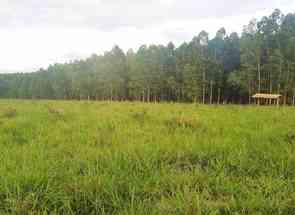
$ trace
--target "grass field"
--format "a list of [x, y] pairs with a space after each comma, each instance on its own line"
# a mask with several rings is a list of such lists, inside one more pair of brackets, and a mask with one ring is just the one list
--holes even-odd
[[163, 214], [185, 214], [189, 215], [208, 214], [295, 214], [295, 109], [291, 108], [233, 106], [207, 106], [188, 104], [151, 104], [133, 103], [29, 101], [0, 100], [0, 214]]

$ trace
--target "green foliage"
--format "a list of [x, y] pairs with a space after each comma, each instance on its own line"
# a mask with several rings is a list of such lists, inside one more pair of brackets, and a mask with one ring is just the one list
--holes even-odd
[[46, 70], [41, 69], [37, 72], [29, 74], [0, 74], [0, 98], [43, 99], [92, 100], [162, 102], [234, 103], [249, 103], [252, 95], [258, 92], [282, 94], [284, 104], [295, 104], [295, 14], [290, 13], [285, 16], [280, 10], [276, 9], [273, 13], [259, 20], [253, 19], [245, 26], [241, 37], [235, 32], [227, 34], [226, 29], [222, 28], [217, 31], [216, 36], [211, 39], [206, 31], [202, 31], [190, 41], [177, 47], [171, 41], [166, 45], [143, 45], [135, 52], [129, 49], [126, 54], [117, 46], [102, 55], [93, 55], [87, 59], [64, 64], [57, 64], [49, 66]]

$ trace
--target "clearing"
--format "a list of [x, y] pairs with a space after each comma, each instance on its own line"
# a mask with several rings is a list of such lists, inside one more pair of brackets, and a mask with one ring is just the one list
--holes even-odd
[[290, 107], [281, 108], [271, 107], [236, 106], [208, 106], [188, 104], [160, 104], [88, 102], [0, 100], [0, 214], [7, 214], [193, 214], [295, 214], [295, 109]]

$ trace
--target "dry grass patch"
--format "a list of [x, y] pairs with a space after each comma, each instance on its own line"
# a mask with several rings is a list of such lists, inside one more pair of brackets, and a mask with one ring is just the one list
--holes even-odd
[[201, 127], [201, 123], [195, 118], [183, 117], [177, 117], [166, 121], [166, 124], [168, 128], [173, 129], [179, 128], [190, 129], [196, 129]]
[[13, 108], [8, 108], [10, 109], [5, 110], [2, 116], [6, 118], [13, 118], [17, 116], [17, 110]]

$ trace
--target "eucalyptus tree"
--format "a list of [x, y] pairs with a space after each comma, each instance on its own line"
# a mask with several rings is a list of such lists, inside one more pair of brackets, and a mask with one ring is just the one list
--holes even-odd
[[198, 39], [198, 43], [200, 50], [201, 65], [202, 77], [202, 103], [205, 104], [206, 98], [206, 90], [207, 86], [206, 73], [206, 67], [208, 60], [208, 52], [209, 34], [205, 31], [204, 30], [200, 32], [197, 39]]
[[258, 21], [254, 20], [245, 26], [241, 37], [235, 32], [227, 34], [225, 28], [220, 28], [213, 39], [209, 40], [209, 36], [206, 31], [202, 31], [188, 43], [184, 42], [178, 48], [170, 41], [167, 45], [143, 45], [136, 51], [130, 50], [126, 53], [116, 45], [112, 50], [100, 55], [95, 54], [86, 59], [73, 61], [63, 64], [54, 64], [45, 69], [41, 69], [34, 73], [18, 74], [0, 74], [0, 97], [4, 98], [73, 99], [118, 100], [140, 100], [145, 102], [158, 101], [191, 101], [204, 103], [239, 102], [245, 103], [249, 102], [252, 94], [258, 92], [280, 93], [284, 95], [284, 103], [295, 103], [295, 14], [287, 14], [285, 17], [279, 9]]

